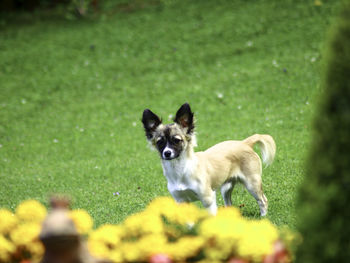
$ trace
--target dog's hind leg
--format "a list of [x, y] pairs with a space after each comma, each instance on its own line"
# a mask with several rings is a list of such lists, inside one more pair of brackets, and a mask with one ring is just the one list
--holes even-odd
[[227, 206], [232, 206], [232, 203], [231, 196], [235, 183], [231, 180], [232, 181], [228, 181], [223, 184], [220, 189], [221, 190], [221, 194], [223, 198], [226, 207]]
[[249, 192], [253, 195], [257, 202], [259, 206], [260, 210], [260, 215], [262, 216], [266, 216], [268, 208], [268, 201], [265, 195], [263, 194], [262, 185], [261, 175], [259, 174], [255, 174], [257, 175], [250, 176], [245, 178], [244, 182], [243, 182]]

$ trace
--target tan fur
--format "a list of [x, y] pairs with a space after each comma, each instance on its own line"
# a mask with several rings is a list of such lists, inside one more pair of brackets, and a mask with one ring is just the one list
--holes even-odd
[[184, 103], [177, 112], [173, 123], [164, 125], [159, 117], [148, 109], [144, 110], [142, 120], [145, 130], [147, 138], [153, 148], [158, 150], [161, 158], [163, 173], [167, 179], [168, 183], [167, 187], [172, 196], [179, 202], [188, 202], [199, 200], [207, 207], [212, 214], [216, 214], [217, 209], [216, 200], [216, 191], [219, 187], [226, 206], [232, 205], [231, 196], [234, 185], [238, 182], [242, 183], [258, 202], [261, 216], [266, 216], [268, 206], [267, 199], [263, 193], [262, 186], [262, 164], [260, 158], [253, 148], [256, 143], [261, 148], [262, 162], [268, 166], [273, 162], [276, 150], [276, 146], [273, 138], [269, 135], [264, 135], [256, 134], [241, 141], [227, 141], [219, 143], [202, 152], [193, 152], [196, 145], [196, 137], [194, 133], [194, 120], [192, 111], [188, 103]]
[[204, 192], [208, 195], [209, 199], [212, 191], [217, 189], [223, 185], [226, 181], [240, 182], [244, 183], [247, 187], [247, 183], [257, 195], [260, 200], [264, 201], [264, 198], [261, 185], [261, 178], [262, 170], [260, 158], [253, 149], [254, 144], [257, 143], [262, 146], [266, 160], [268, 160], [270, 165], [274, 158], [276, 148], [272, 137], [268, 135], [262, 135], [256, 134], [242, 141], [226, 141], [215, 145], [203, 152], [194, 153], [198, 159], [198, 161], [196, 172], [192, 175], [194, 180], [202, 181], [204, 176], [206, 178], [204, 183], [206, 189]]
[[188, 147], [184, 153], [186, 156], [181, 157], [187, 160], [192, 160], [196, 165], [193, 167], [192, 172], [187, 175], [189, 181], [198, 182], [199, 186], [198, 189], [193, 189], [198, 195], [204, 206], [208, 208], [212, 213], [216, 213], [216, 199], [215, 191], [224, 185], [228, 185], [228, 189], [223, 189], [222, 194], [226, 205], [231, 205], [231, 194], [235, 183], [239, 182], [244, 184], [249, 192], [255, 197], [260, 207], [260, 212], [263, 217], [267, 212], [267, 199], [263, 193], [261, 177], [262, 173], [262, 168], [261, 161], [257, 153], [253, 150], [253, 146], [257, 144], [261, 147], [263, 159], [266, 164], [271, 164], [274, 158], [276, 149], [275, 143], [271, 136], [256, 134], [242, 141], [224, 141], [213, 146], [205, 151], [194, 153], [192, 146]]

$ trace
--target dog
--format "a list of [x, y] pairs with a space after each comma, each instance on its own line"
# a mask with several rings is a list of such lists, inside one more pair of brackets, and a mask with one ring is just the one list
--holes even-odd
[[[153, 149], [157, 150], [160, 156], [164, 175], [167, 180], [167, 186], [170, 193], [177, 202], [190, 202], [200, 200], [213, 216], [217, 213], [216, 195], [216, 191], [219, 187], [226, 207], [232, 205], [231, 196], [233, 188], [238, 181], [243, 184], [249, 192], [256, 200], [259, 206], [261, 216], [266, 216], [268, 208], [268, 201], [263, 192], [262, 186], [262, 162], [267, 166], [273, 162], [276, 150], [276, 146], [273, 138], [269, 135], [264, 135], [256, 134], [241, 141], [225, 141], [217, 144], [202, 152], [194, 152], [194, 147], [197, 146], [194, 128], [194, 115], [188, 103], [184, 103], [178, 110], [174, 119], [174, 123], [168, 124], [163, 124], [161, 119], [149, 109], [145, 109], [142, 117], [142, 121], [147, 139]], [[256, 143], [261, 148], [262, 161], [253, 148]]]

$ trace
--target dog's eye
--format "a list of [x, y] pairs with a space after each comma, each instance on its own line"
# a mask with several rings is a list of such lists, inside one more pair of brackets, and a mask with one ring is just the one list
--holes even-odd
[[182, 140], [176, 137], [174, 137], [173, 140], [174, 143], [177, 144], [181, 142]]
[[159, 146], [160, 145], [164, 144], [165, 141], [163, 137], [159, 137], [156, 142]]

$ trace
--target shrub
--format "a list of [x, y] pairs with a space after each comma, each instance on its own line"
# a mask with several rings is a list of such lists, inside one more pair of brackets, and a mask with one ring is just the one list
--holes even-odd
[[297, 262], [349, 262], [350, 254], [350, 229], [348, 225], [350, 218], [350, 211], [348, 207], [350, 200], [350, 82], [350, 1], [346, 1], [336, 25], [331, 32], [330, 39], [328, 46], [323, 84], [325, 92], [314, 124], [315, 129], [312, 148], [308, 162], [304, 181], [301, 187], [298, 201], [300, 218], [299, 229], [304, 239], [303, 245], [299, 249], [297, 253]]

